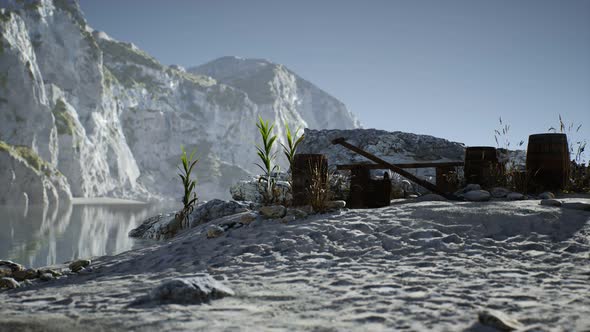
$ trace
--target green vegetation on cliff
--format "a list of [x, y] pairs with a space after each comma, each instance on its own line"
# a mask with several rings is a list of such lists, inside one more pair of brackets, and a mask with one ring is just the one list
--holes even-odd
[[4, 141], [0, 140], [0, 151], [8, 152], [11, 156], [17, 157], [24, 160], [30, 167], [39, 172], [43, 171], [49, 177], [51, 173], [50, 171], [51, 167], [49, 163], [44, 160], [31, 148], [27, 146], [19, 146], [21, 145], [14, 146], [9, 144]]
[[74, 136], [76, 127], [75, 121], [71, 114], [67, 110], [65, 102], [61, 99], [58, 99], [55, 106], [52, 111], [55, 118], [55, 124], [57, 128], [59, 135], [67, 135]]
[[120, 42], [103, 39], [101, 39], [99, 45], [104, 54], [112, 58], [113, 62], [120, 63], [130, 63], [143, 66], [160, 71], [164, 70], [164, 66], [162, 65], [155, 59], [143, 51], [139, 49], [132, 47], [131, 44]]

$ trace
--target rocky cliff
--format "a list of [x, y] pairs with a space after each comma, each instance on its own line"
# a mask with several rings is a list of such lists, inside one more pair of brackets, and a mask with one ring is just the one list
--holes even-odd
[[[179, 194], [176, 170], [182, 144], [189, 150], [197, 148], [200, 161], [197, 171], [199, 193], [204, 198], [229, 196], [227, 189], [231, 183], [255, 170], [256, 155], [253, 145], [258, 139], [255, 124], [258, 115], [278, 124], [277, 131], [282, 142], [282, 123], [288, 123], [291, 127], [328, 128], [358, 128], [359, 123], [343, 104], [282, 66], [262, 60], [249, 60], [225, 57], [187, 71], [177, 66], [165, 66], [132, 44], [114, 40], [105, 33], [93, 30], [86, 22], [77, 2], [73, 0], [0, 0], [0, 138], [6, 148], [0, 150], [0, 177], [2, 185], [10, 183], [17, 196], [47, 197], [29, 194], [40, 189], [28, 183], [52, 183], [58, 196], [63, 198], [105, 196], [136, 198], [176, 198]], [[36, 170], [15, 152], [25, 150], [36, 156], [46, 171]], [[10, 203], [10, 197], [1, 190], [0, 203]], [[30, 203], [45, 203], [36, 197]], [[17, 169], [33, 169], [26, 172]]]

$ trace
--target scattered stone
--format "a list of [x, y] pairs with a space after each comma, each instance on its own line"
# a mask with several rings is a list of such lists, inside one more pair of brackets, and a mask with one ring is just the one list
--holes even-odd
[[8, 277], [12, 276], [13, 273], [11, 268], [7, 266], [0, 266], [0, 277]]
[[260, 208], [260, 212], [264, 217], [269, 218], [281, 218], [285, 216], [287, 211], [287, 210], [284, 206], [280, 205], [274, 205], [270, 206], [264, 206]]
[[27, 270], [13, 272], [12, 276], [13, 278], [20, 282], [29, 279], [33, 279], [38, 277], [39, 275], [39, 271], [35, 269], [25, 269]]
[[14, 289], [20, 287], [20, 284], [15, 279], [8, 277], [4, 277], [0, 278], [0, 289]]
[[555, 195], [551, 192], [544, 192], [538, 195], [540, 196], [537, 196], [541, 199], [555, 199]]
[[78, 272], [84, 268], [88, 267], [91, 263], [91, 260], [79, 259], [69, 264], [69, 267], [72, 272]]
[[182, 304], [196, 304], [207, 303], [212, 300], [219, 299], [228, 296], [233, 296], [234, 292], [228, 287], [208, 275], [202, 275], [190, 278], [178, 278], [166, 281], [152, 290], [148, 296], [136, 300], [133, 304], [142, 304], [151, 302], [157, 304], [171, 303]]
[[443, 237], [442, 240], [443, 242], [448, 243], [460, 244], [464, 242], [463, 239], [456, 234], [453, 233], [453, 234], [448, 235]]
[[561, 204], [561, 206], [562, 208], [573, 209], [577, 210], [590, 211], [590, 204], [579, 202], [565, 202]]
[[416, 198], [415, 201], [419, 202], [434, 201], [447, 201], [448, 199], [440, 195], [436, 194], [428, 193], [430, 194], [423, 195]]
[[297, 217], [293, 215], [286, 215], [285, 217], [281, 218], [281, 222], [283, 223], [287, 223], [292, 222], [298, 219], [297, 218]]
[[511, 192], [506, 196], [508, 200], [514, 201], [517, 200], [521, 200], [525, 199], [525, 196], [523, 194], [516, 192]]
[[41, 269], [37, 271], [39, 274], [48, 273], [52, 275], [54, 277], [58, 277], [64, 275], [60, 272], [52, 269]]
[[27, 287], [33, 285], [33, 281], [32, 283], [31, 280], [27, 280], [29, 279], [25, 280], [21, 282], [20, 283], [20, 287]]
[[463, 188], [462, 192], [465, 193], [472, 191], [476, 191], [481, 190], [481, 186], [478, 184], [469, 184], [464, 188]]
[[40, 280], [45, 281], [49, 281], [55, 279], [55, 277], [50, 273], [43, 273], [39, 276]]
[[512, 331], [520, 329], [524, 327], [521, 323], [516, 320], [509, 317], [503, 313], [498, 311], [487, 310], [479, 313], [478, 316], [478, 320], [481, 324], [486, 326], [491, 327], [500, 331]]
[[288, 210], [287, 208], [287, 216], [294, 216], [298, 219], [303, 219], [307, 217], [308, 215], [308, 213], [300, 209], [293, 208], [289, 208]]
[[464, 198], [469, 201], [478, 202], [486, 201], [490, 200], [491, 196], [491, 195], [488, 191], [482, 190], [471, 190], [473, 191], [469, 191], [464, 194]]
[[297, 209], [302, 211], [308, 215], [312, 214], [314, 213], [313, 208], [311, 205], [304, 205], [306, 206], [301, 206], [297, 207]]
[[492, 187], [490, 194], [491, 192], [492, 197], [497, 198], [502, 198], [507, 197], [507, 196], [512, 193], [507, 189], [502, 187], [494, 187], [493, 189]]
[[25, 267], [23, 265], [7, 260], [0, 260], [0, 268], [4, 268], [1, 270], [6, 270], [6, 268], [9, 268], [10, 269], [12, 273], [17, 271], [21, 271], [25, 270]]
[[217, 225], [212, 225], [207, 228], [207, 238], [212, 239], [212, 238], [216, 238], [222, 236], [225, 231], [224, 228], [221, 227]]
[[242, 214], [240, 218], [240, 222], [245, 225], [248, 225], [258, 217], [258, 214], [254, 212], [247, 212], [243, 214]]
[[342, 209], [346, 207], [346, 202], [343, 200], [337, 200], [333, 201], [330, 201], [326, 202], [325, 207], [326, 205], [326, 209], [331, 210], [337, 210]]
[[543, 199], [540, 201], [540, 205], [558, 207], [559, 207], [563, 204], [558, 200], [554, 199]]

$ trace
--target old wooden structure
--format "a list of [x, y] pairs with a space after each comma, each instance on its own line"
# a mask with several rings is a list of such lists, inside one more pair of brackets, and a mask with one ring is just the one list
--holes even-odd
[[[432, 167], [437, 168], [437, 183], [440, 174], [441, 183], [451, 169], [458, 166], [463, 166], [464, 162], [425, 163], [392, 164], [347, 142], [344, 138], [338, 138], [332, 141], [333, 144], [339, 144], [355, 152], [376, 163], [377, 164], [359, 164], [339, 165], [336, 167], [340, 170], [349, 169], [352, 173], [350, 199], [350, 207], [368, 207], [373, 204], [373, 195], [385, 196], [384, 192], [375, 189], [375, 182], [371, 182], [370, 173], [370, 169], [388, 169], [406, 178], [435, 193], [451, 199], [457, 199], [450, 192], [450, 183], [448, 183], [438, 186], [420, 178], [404, 170], [403, 168], [415, 168]], [[391, 186], [389, 182], [389, 191]], [[389, 197], [388, 200], [387, 205], [389, 204]]]

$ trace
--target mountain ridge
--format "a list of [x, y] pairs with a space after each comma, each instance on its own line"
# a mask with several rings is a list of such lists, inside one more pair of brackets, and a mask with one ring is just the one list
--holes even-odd
[[[263, 83], [259, 91], [230, 86], [208, 76], [192, 73], [177, 66], [166, 66], [131, 43], [118, 41], [88, 25], [76, 0], [0, 0], [0, 82], [8, 89], [0, 89], [0, 139], [13, 151], [24, 151], [12, 147], [24, 146], [40, 158], [53, 175], [65, 177], [56, 182], [43, 178], [43, 172], [28, 172], [26, 178], [14, 178], [18, 167], [30, 167], [25, 163], [4, 162], [0, 177], [12, 186], [11, 196], [24, 205], [26, 195], [32, 191], [30, 183], [51, 183], [60, 188], [46, 189], [66, 200], [72, 196], [85, 197], [107, 196], [141, 199], [175, 198], [180, 191], [175, 169], [182, 144], [188, 148], [199, 147], [201, 160], [196, 172], [203, 198], [228, 197], [227, 184], [256, 171], [254, 144], [258, 139], [255, 125], [258, 115], [277, 124], [276, 131], [280, 142], [284, 142], [283, 124], [287, 123], [291, 128], [306, 127], [320, 128], [331, 122], [335, 127], [354, 128], [360, 124], [343, 104], [282, 66]], [[49, 204], [48, 195], [35, 196], [29, 203]], [[0, 194], [0, 203], [9, 201], [9, 197]], [[0, 150], [8, 158], [14, 158], [14, 153], [10, 154]]]

